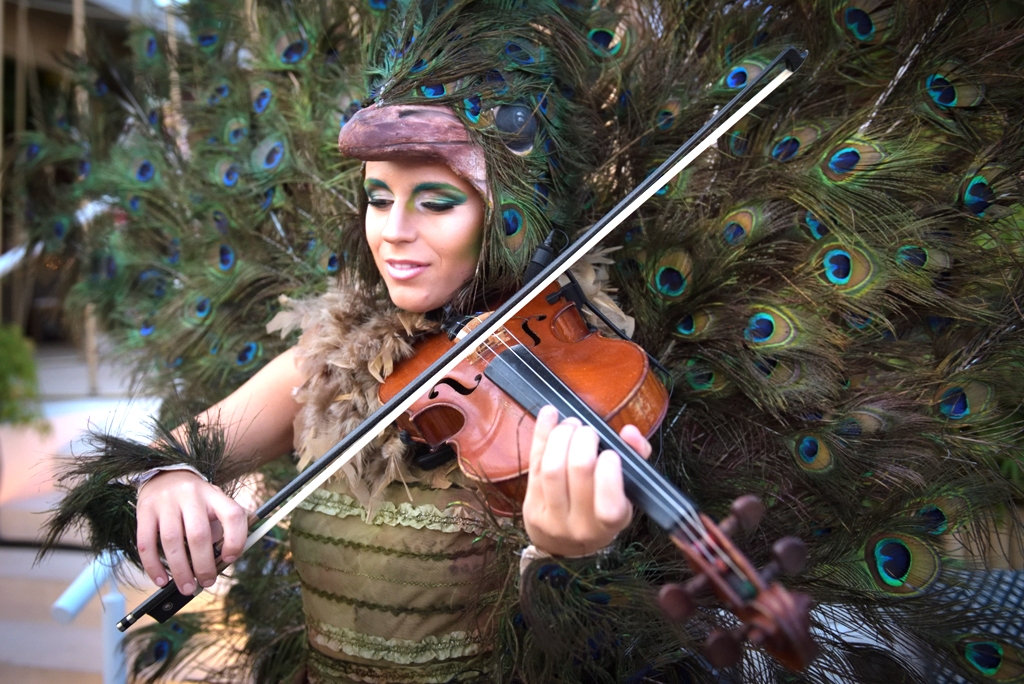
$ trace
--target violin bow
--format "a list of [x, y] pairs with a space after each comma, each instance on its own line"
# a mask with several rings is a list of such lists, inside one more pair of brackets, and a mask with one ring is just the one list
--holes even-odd
[[[256, 544], [301, 503], [410, 408], [427, 388], [433, 386], [473, 352], [479, 344], [497, 332], [527, 303], [536, 297], [638, 209], [781, 85], [802, 65], [808, 53], [788, 46], [704, 125], [610, 211], [575, 240], [509, 299], [392, 398], [369, 416], [358, 426], [258, 508], [249, 518], [251, 531], [246, 540], [244, 551]], [[179, 593], [174, 582], [169, 582], [121, 619], [116, 627], [123, 632], [146, 614], [163, 623], [201, 592], [202, 588], [190, 595]], [[780, 72], [759, 90], [767, 76], [782, 67]], [[220, 563], [218, 570], [227, 565]]]

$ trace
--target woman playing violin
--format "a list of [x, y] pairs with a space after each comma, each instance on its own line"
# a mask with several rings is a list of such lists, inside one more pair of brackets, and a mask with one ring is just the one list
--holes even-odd
[[[367, 669], [394, 682], [412, 669], [440, 668], [449, 673], [460, 660], [478, 669], [474, 656], [489, 649], [483, 638], [458, 614], [439, 615], [439, 605], [457, 603], [487, 554], [470, 554], [471, 520], [458, 520], [447, 510], [452, 501], [468, 498], [456, 476], [442, 488], [423, 488], [422, 482], [439, 482], [404, 465], [398, 482], [381, 482], [383, 495], [360, 503], [353, 487], [335, 482], [318, 502], [297, 513], [293, 526], [295, 561], [306, 592], [305, 601], [317, 676], [352, 676]], [[362, 110], [342, 131], [341, 148], [365, 161], [365, 240], [392, 304], [399, 311], [422, 315], [442, 308], [480, 276], [488, 196], [486, 180], [465, 171], [481, 167], [482, 150], [472, 143], [462, 124], [447, 107], [393, 107], [410, 125], [383, 150], [375, 150], [373, 135], [388, 107]], [[556, 410], [547, 406], [538, 417], [530, 451], [530, 476], [521, 515], [535, 555], [583, 557], [608, 546], [631, 519], [632, 508], [624, 493], [619, 457], [611, 451], [599, 452], [596, 432], [571, 418], [560, 422]], [[138, 500], [138, 549], [145, 571], [159, 587], [172, 579], [184, 594], [213, 584], [217, 576], [213, 543], [222, 538], [221, 558], [230, 563], [239, 556], [247, 533], [246, 512], [221, 490], [189, 470], [159, 472], [140, 489]], [[231, 395], [201, 415], [201, 422], [222, 426], [233, 466], [251, 470], [295, 446], [301, 452], [313, 448], [309, 427], [296, 429], [296, 418], [318, 378], [307, 372], [314, 363], [301, 345], [280, 355]], [[412, 612], [393, 601], [403, 585], [429, 578]], [[620, 434], [635, 449], [646, 457], [651, 447], [637, 428], [629, 425]], [[469, 558], [438, 572], [429, 556], [440, 553]], [[424, 509], [453, 523], [422, 530]], [[422, 149], [436, 143], [446, 152], [429, 157]], [[429, 647], [444, 638], [461, 643], [452, 648]], [[395, 553], [418, 553], [391, 563]], [[420, 486], [406, 488], [407, 480], [419, 480]], [[414, 123], [419, 119], [430, 122], [429, 129]]]

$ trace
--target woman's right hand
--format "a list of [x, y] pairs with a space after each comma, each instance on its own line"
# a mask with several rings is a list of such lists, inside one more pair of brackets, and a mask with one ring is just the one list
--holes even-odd
[[246, 511], [218, 488], [206, 482], [196, 474], [184, 469], [159, 473], [143, 486], [138, 494], [137, 513], [137, 545], [143, 567], [147, 575], [159, 586], [165, 586], [169, 578], [158, 553], [161, 545], [169, 569], [179, 591], [184, 594], [194, 594], [196, 580], [203, 588], [212, 586], [218, 576], [213, 545], [222, 538], [221, 559], [228, 563], [232, 562], [242, 553], [248, 530]]

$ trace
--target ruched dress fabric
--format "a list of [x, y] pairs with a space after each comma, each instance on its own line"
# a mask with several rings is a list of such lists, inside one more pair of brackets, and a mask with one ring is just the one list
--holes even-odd
[[291, 532], [294, 561], [300, 578], [311, 650], [307, 676], [312, 683], [416, 683], [486, 681], [485, 664], [490, 646], [484, 627], [487, 615], [476, 610], [484, 588], [485, 565], [493, 558], [494, 544], [481, 535], [481, 527], [459, 502], [472, 501], [472, 493], [456, 485], [440, 490], [421, 483], [390, 483], [371, 517], [342, 480], [329, 483], [304, 502], [292, 517]]

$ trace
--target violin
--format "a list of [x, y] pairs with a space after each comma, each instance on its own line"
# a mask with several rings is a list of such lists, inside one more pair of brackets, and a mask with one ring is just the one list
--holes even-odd
[[[704, 650], [714, 666], [732, 666], [742, 657], [741, 641], [755, 642], [792, 670], [803, 670], [818, 652], [809, 634], [809, 596], [789, 592], [774, 579], [778, 575], [800, 572], [807, 554], [801, 540], [787, 537], [774, 544], [772, 562], [759, 572], [730, 540], [737, 530], [751, 532], [765, 510], [755, 496], [740, 497], [732, 506], [732, 513], [719, 526], [618, 436], [618, 431], [631, 422], [649, 437], [658, 428], [667, 411], [668, 393], [651, 369], [646, 352], [628, 340], [604, 337], [588, 326], [574, 303], [555, 285], [550, 286], [417, 400], [397, 422], [414, 439], [435, 449], [447, 443], [455, 451], [461, 471], [478, 485], [491, 511], [510, 517], [525, 495], [531, 443], [537, 413], [545, 404], [555, 405], [562, 418], [574, 417], [598, 431], [601, 447], [620, 454], [626, 495], [661, 526], [680, 549], [695, 577], [684, 585], [666, 585], [659, 596], [662, 607], [672, 618], [683, 619], [695, 611], [699, 595], [713, 593], [744, 625], [733, 632], [713, 631]], [[457, 343], [460, 333], [438, 334], [417, 342], [414, 356], [399, 364], [378, 391], [383, 404]]]

